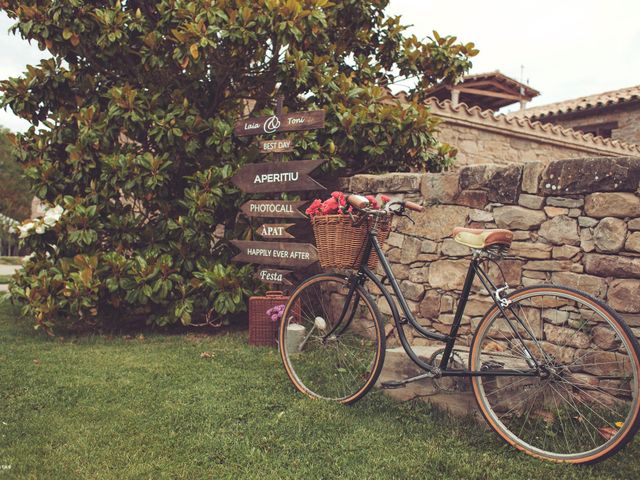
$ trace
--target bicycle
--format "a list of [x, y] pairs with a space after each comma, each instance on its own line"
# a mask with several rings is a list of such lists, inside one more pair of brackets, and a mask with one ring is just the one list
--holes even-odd
[[[583, 464], [601, 461], [624, 447], [640, 427], [638, 376], [640, 370], [639, 345], [630, 329], [614, 310], [585, 292], [562, 286], [541, 284], [511, 291], [506, 281], [493, 283], [486, 271], [486, 265], [504, 258], [513, 239], [509, 230], [453, 229], [454, 240], [473, 249], [471, 259], [449, 334], [430, 330], [419, 323], [412, 313], [376, 237], [378, 223], [385, 216], [398, 215], [407, 216], [409, 211], [422, 211], [423, 207], [411, 202], [393, 201], [381, 210], [371, 209], [367, 198], [351, 194], [347, 199], [353, 211], [350, 215], [354, 226], [367, 221], [370, 228], [358, 270], [347, 273], [322, 273], [308, 278], [295, 289], [286, 304], [279, 330], [279, 347], [286, 372], [297, 390], [311, 397], [351, 404], [361, 398], [374, 386], [384, 364], [385, 340], [382, 315], [365, 286], [369, 282], [377, 289], [388, 304], [400, 342], [410, 359], [425, 372], [415, 377], [384, 383], [381, 388], [399, 388], [409, 383], [427, 378], [470, 377], [473, 393], [483, 418], [503, 440], [528, 454], [545, 460]], [[468, 352], [468, 368], [458, 368], [452, 358], [467, 299], [477, 277], [494, 302], [477, 325]], [[445, 344], [444, 348], [426, 362], [415, 353], [404, 332], [403, 327], [413, 328], [415, 335]], [[376, 253], [391, 288], [391, 292], [366, 264], [372, 252]]]

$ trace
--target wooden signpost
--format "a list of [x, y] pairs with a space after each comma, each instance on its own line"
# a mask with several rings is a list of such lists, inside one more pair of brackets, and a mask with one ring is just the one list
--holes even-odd
[[296, 224], [292, 223], [287, 224], [264, 224], [258, 228], [258, 235], [264, 238], [269, 239], [291, 239], [296, 238], [286, 230]]
[[283, 139], [263, 140], [259, 142], [259, 151], [262, 153], [284, 153], [293, 151], [293, 142], [291, 139], [281, 138]]
[[304, 131], [322, 128], [324, 125], [325, 113], [322, 109], [317, 111], [301, 112], [297, 112], [285, 114], [277, 114], [272, 116], [258, 117], [243, 119], [237, 122], [234, 127], [234, 133], [237, 137], [266, 134], [289, 131]]
[[236, 174], [231, 179], [234, 184], [244, 192], [249, 193], [270, 193], [304, 191], [319, 190], [325, 190], [325, 188], [309, 176], [310, 172], [327, 160], [300, 160], [302, 161], [260, 163], [248, 164], [240, 168]]
[[294, 218], [303, 219], [307, 217], [298, 209], [307, 202], [303, 201], [264, 200], [252, 200], [243, 204], [240, 209], [247, 217], [274, 218]]
[[293, 268], [304, 268], [314, 263], [318, 260], [316, 247], [311, 244], [303, 243], [269, 242], [259, 241], [231, 240], [231, 243], [240, 250], [239, 254], [232, 258], [232, 261], [256, 263], [263, 265], [268, 265]]
[[[286, 230], [296, 224], [293, 223], [264, 223], [257, 229], [257, 234], [268, 241], [255, 241], [235, 240], [231, 242], [240, 252], [231, 260], [237, 262], [246, 262], [269, 266], [259, 268], [255, 277], [265, 283], [292, 286], [292, 282], [286, 278], [291, 271], [271, 267], [281, 267], [293, 269], [303, 269], [318, 261], [317, 249], [311, 244], [269, 240], [283, 240], [296, 238]], [[240, 168], [232, 178], [232, 182], [245, 193], [276, 193], [326, 190], [323, 186], [311, 178], [310, 173], [327, 160], [298, 160], [289, 162], [277, 161], [249, 164]], [[324, 110], [283, 113], [283, 96], [277, 98], [275, 115], [241, 119], [234, 125], [234, 133], [237, 137], [277, 134], [274, 138], [260, 140], [258, 144], [260, 153], [275, 154], [271, 158], [282, 161], [282, 153], [293, 152], [294, 143], [292, 138], [286, 138], [279, 133], [318, 129], [324, 127], [325, 115]], [[250, 200], [241, 206], [241, 211], [249, 218], [273, 218], [304, 219], [308, 218], [299, 210], [306, 201], [265, 200]]]
[[261, 268], [255, 273], [255, 278], [259, 279], [265, 283], [269, 283], [280, 284], [288, 286], [293, 286], [292, 282], [287, 278], [287, 274], [293, 273], [289, 270], [285, 270], [266, 268]]

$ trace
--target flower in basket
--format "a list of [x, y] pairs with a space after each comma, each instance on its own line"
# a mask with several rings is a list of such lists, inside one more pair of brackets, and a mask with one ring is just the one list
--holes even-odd
[[274, 322], [278, 322], [282, 317], [284, 312], [285, 306], [284, 304], [274, 306], [266, 311], [266, 315]]
[[[344, 214], [345, 212], [352, 212], [352, 206], [347, 207], [346, 195], [342, 192], [336, 191], [331, 193], [331, 197], [323, 201], [319, 199], [315, 199], [305, 211], [306, 214], [312, 217], [318, 215], [327, 215]], [[371, 208], [378, 209], [383, 207], [391, 198], [385, 195], [381, 195], [379, 201], [372, 195], [367, 195], [366, 197], [369, 201], [371, 205]]]

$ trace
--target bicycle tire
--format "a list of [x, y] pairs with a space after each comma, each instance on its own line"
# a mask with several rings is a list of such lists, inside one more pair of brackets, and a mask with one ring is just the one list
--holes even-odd
[[[361, 285], [357, 285], [354, 294], [356, 309], [351, 305], [346, 306], [348, 312], [354, 315], [344, 330], [336, 329], [339, 335], [327, 335], [336, 323], [337, 312], [345, 308], [345, 301], [340, 302], [340, 294], [332, 291], [335, 287], [346, 289], [349, 281], [345, 275], [323, 273], [309, 278], [292, 293], [285, 307], [279, 331], [279, 349], [286, 373], [297, 390], [312, 398], [330, 400], [345, 404], [351, 404], [363, 397], [374, 385], [382, 369], [385, 353], [385, 337], [380, 313], [370, 295]], [[303, 335], [294, 332], [290, 325], [296, 323], [302, 326]], [[368, 312], [368, 318], [361, 316], [357, 310], [363, 306]], [[322, 331], [318, 326], [318, 316], [323, 320]], [[324, 297], [316, 298], [319, 291]]]
[[[478, 325], [470, 347], [469, 365], [470, 371], [477, 371], [487, 364], [490, 368], [501, 368], [491, 358], [514, 357], [519, 353], [526, 362], [526, 331], [525, 324], [537, 326], [530, 331], [538, 330], [541, 339], [529, 342], [530, 350], [550, 372], [547, 377], [528, 387], [522, 379], [510, 384], [503, 380], [501, 385], [495, 380], [501, 377], [472, 377], [472, 385], [477, 404], [485, 420], [504, 441], [532, 456], [550, 461], [580, 464], [591, 464], [604, 460], [624, 447], [634, 436], [640, 426], [639, 374], [640, 370], [640, 347], [631, 330], [614, 310], [589, 294], [571, 288], [553, 285], [538, 285], [520, 289], [510, 294], [507, 299], [533, 320], [521, 323], [522, 338], [517, 341], [498, 337], [504, 325], [504, 317], [497, 306], [490, 308]], [[568, 312], [566, 324], [558, 323], [565, 318], [565, 314], [554, 317], [544, 312], [545, 308], [552, 309], [553, 302], [541, 300], [543, 296], [555, 299], [557, 312]], [[559, 450], [564, 442], [567, 451], [553, 451], [533, 445], [532, 441], [541, 442], [543, 437], [551, 438], [550, 443]], [[503, 398], [518, 386], [525, 392], [525, 397], [515, 397], [511, 405]], [[623, 416], [618, 410], [622, 404], [630, 407], [623, 421], [613, 422], [612, 417]], [[550, 335], [559, 332], [565, 335], [562, 346], [553, 344]], [[570, 439], [578, 445], [596, 445], [583, 451], [571, 452]], [[540, 309], [540, 327], [536, 323], [536, 309]], [[572, 311], [578, 309], [574, 323], [570, 323]], [[539, 299], [527, 305], [524, 301], [533, 298]], [[571, 303], [588, 307], [580, 310]], [[607, 387], [606, 379], [617, 387]], [[514, 427], [521, 427], [518, 435], [514, 431]], [[632, 374], [631, 381], [627, 379], [627, 371]], [[572, 348], [579, 343], [584, 349]], [[523, 424], [522, 414], [528, 408]], [[617, 367], [622, 372], [615, 376]], [[564, 399], [566, 406], [559, 408]]]

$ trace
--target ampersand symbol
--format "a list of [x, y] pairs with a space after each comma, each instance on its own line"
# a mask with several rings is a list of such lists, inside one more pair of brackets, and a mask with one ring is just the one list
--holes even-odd
[[280, 127], [281, 123], [277, 116], [273, 115], [266, 120], [263, 127], [265, 133], [269, 133], [267, 134], [273, 133]]

